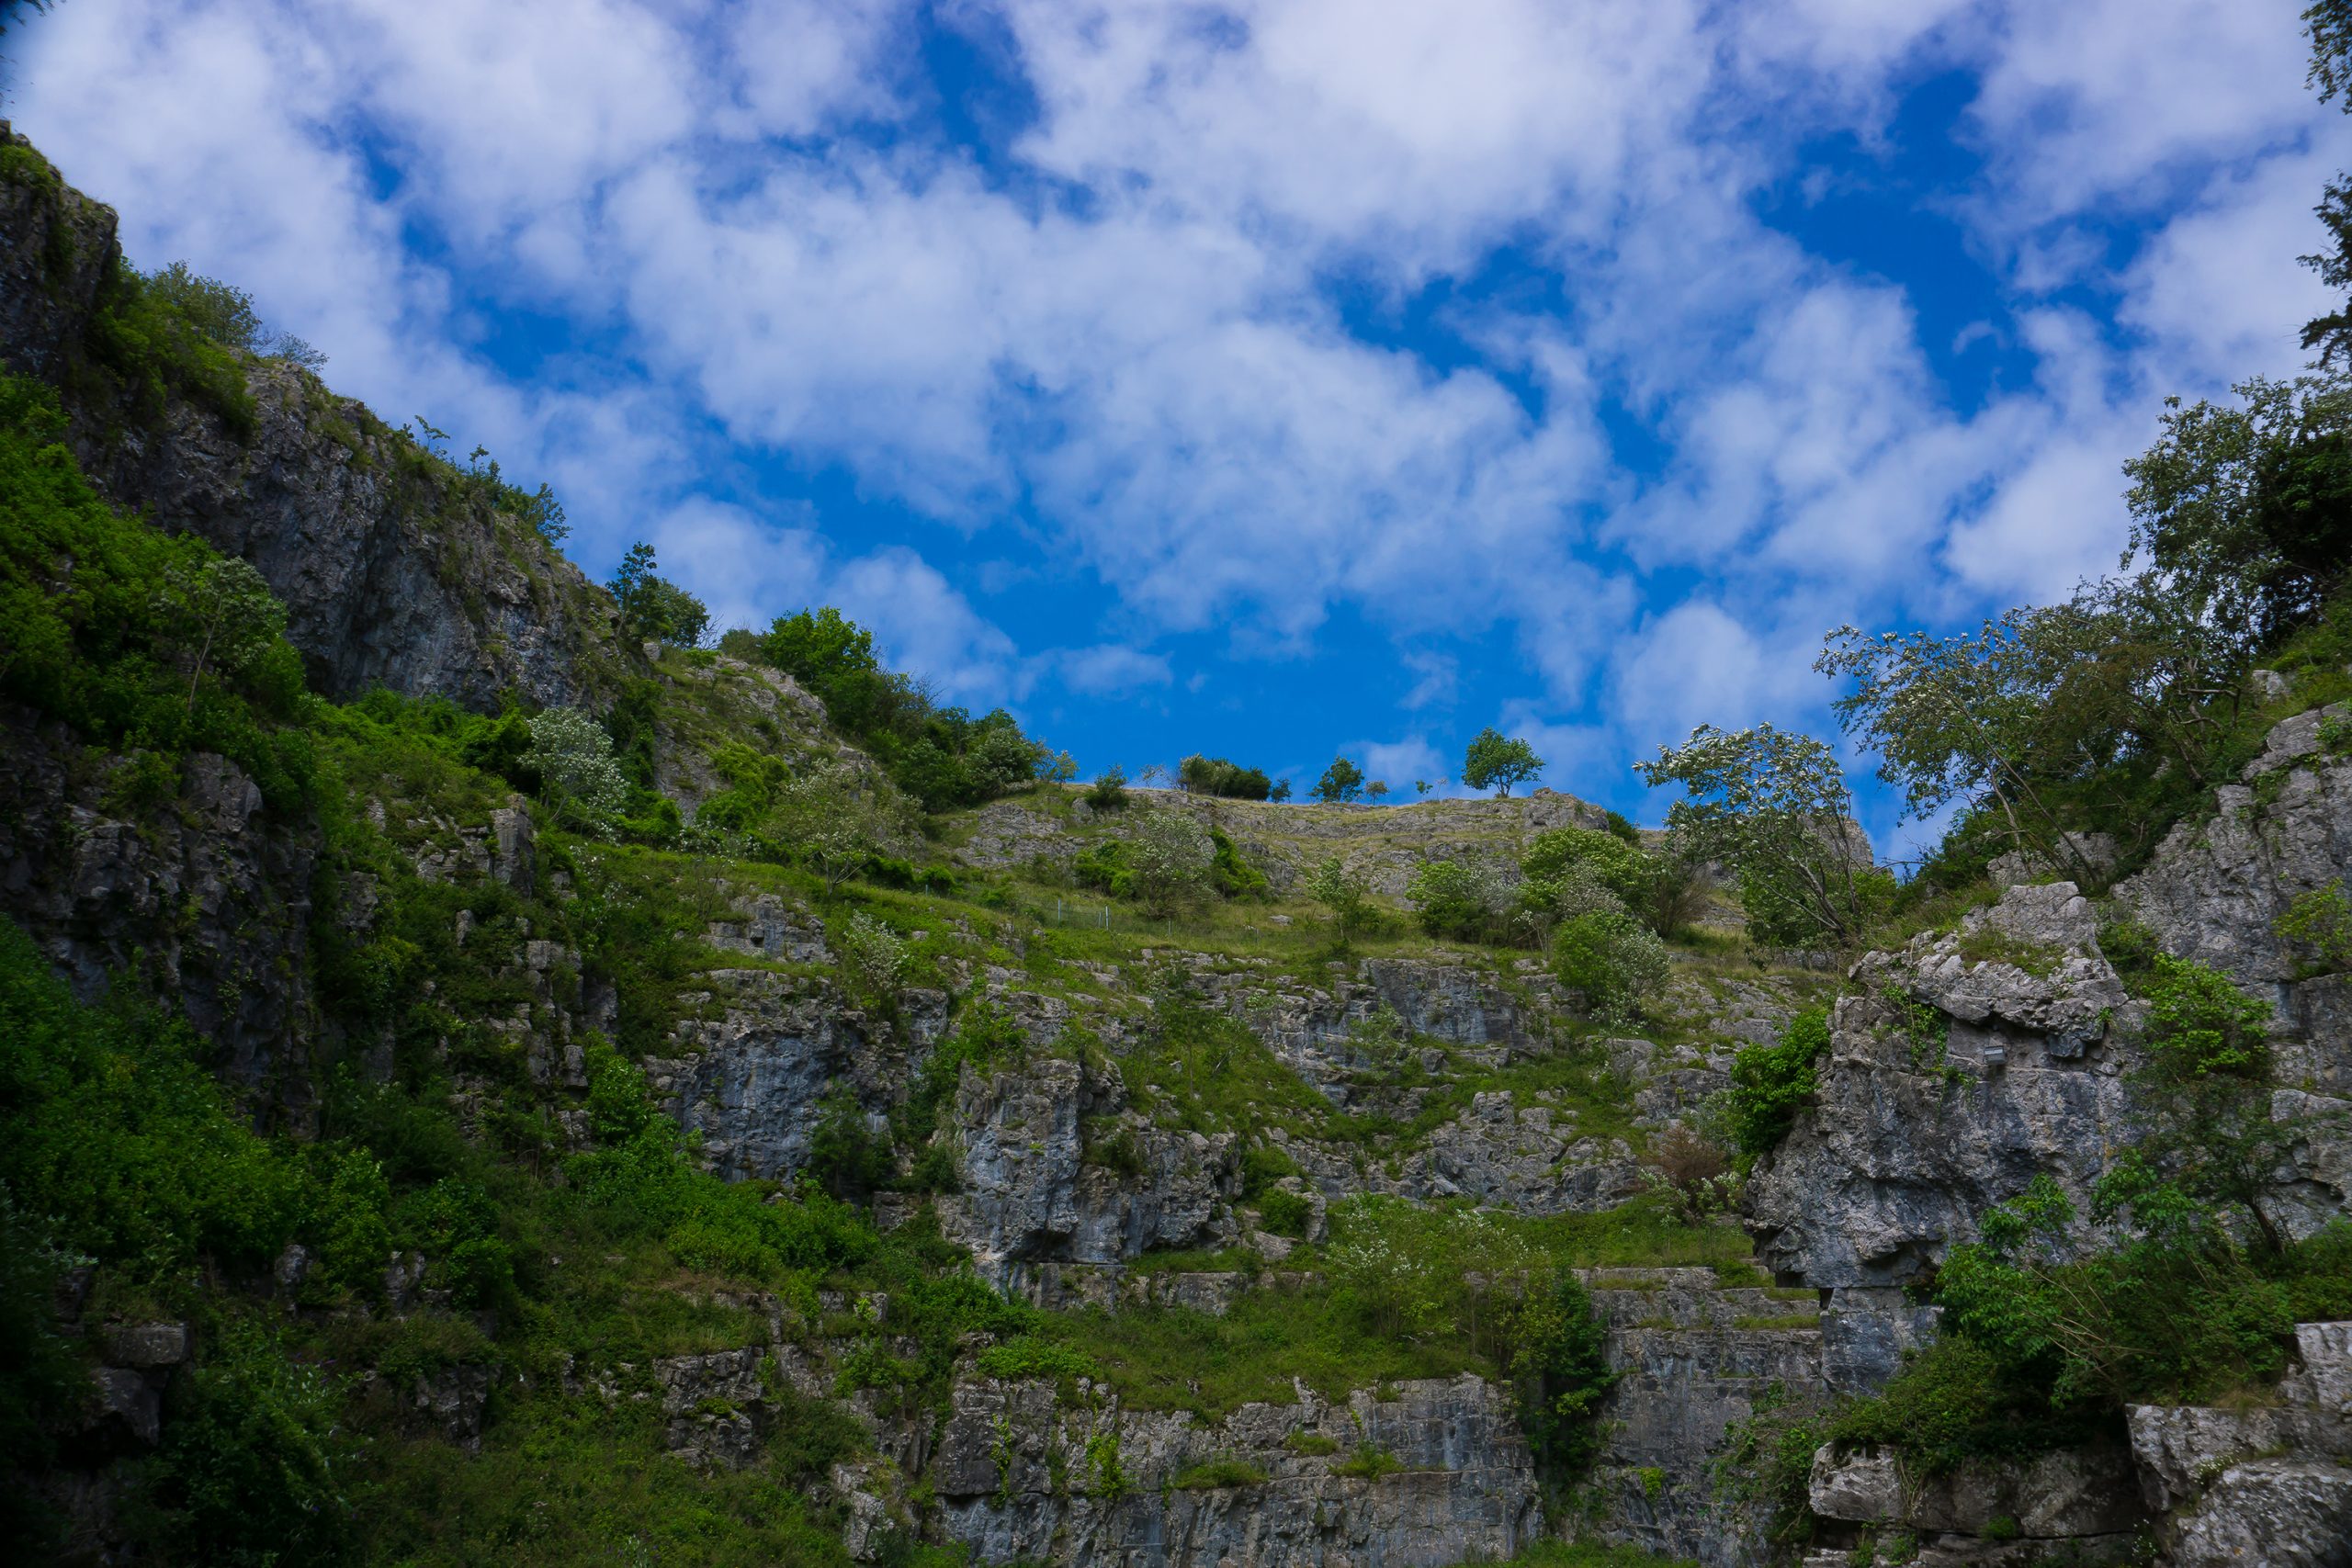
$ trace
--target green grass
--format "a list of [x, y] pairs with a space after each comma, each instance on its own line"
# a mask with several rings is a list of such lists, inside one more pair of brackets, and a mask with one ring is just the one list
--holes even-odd
[[[1532, 1543], [1505, 1562], [1478, 1564], [1475, 1568], [1698, 1568], [1690, 1560], [1663, 1558], [1630, 1546], [1560, 1540], [1547, 1538]], [[1474, 1568], [1474, 1564], [1465, 1562], [1458, 1568]]]

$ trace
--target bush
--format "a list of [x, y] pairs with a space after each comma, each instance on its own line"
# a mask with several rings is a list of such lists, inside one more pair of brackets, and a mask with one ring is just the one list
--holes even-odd
[[1562, 921], [1553, 935], [1552, 966], [1564, 984], [1585, 993], [1590, 1010], [1600, 1017], [1624, 1018], [1664, 987], [1671, 964], [1663, 942], [1648, 928], [1623, 911], [1600, 911], [1577, 915]]
[[1268, 1479], [1267, 1473], [1258, 1467], [1236, 1459], [1222, 1459], [1194, 1464], [1181, 1470], [1171, 1483], [1178, 1490], [1206, 1490], [1262, 1485]]
[[1544, 1288], [1531, 1288], [1510, 1314], [1502, 1369], [1513, 1384], [1522, 1424], [1538, 1463], [1557, 1477], [1581, 1473], [1600, 1449], [1598, 1405], [1616, 1380], [1606, 1359], [1606, 1333], [1593, 1313], [1589, 1293], [1572, 1273], [1561, 1268]]
[[1270, 777], [1261, 769], [1245, 769], [1225, 759], [1214, 759], [1196, 754], [1184, 759], [1178, 771], [1178, 785], [1187, 792], [1220, 797], [1257, 801], [1266, 800], [1272, 788]]
[[590, 833], [605, 833], [629, 801], [629, 784], [615, 758], [611, 735], [591, 716], [577, 707], [557, 707], [542, 712], [531, 721], [531, 742], [522, 762], [540, 778], [542, 796], [566, 821]]
[[1470, 866], [1449, 859], [1424, 863], [1417, 871], [1406, 892], [1415, 906], [1415, 918], [1426, 935], [1471, 942], [1491, 941], [1502, 934], [1502, 924], [1511, 896], [1492, 868]]
[[1123, 846], [1123, 859], [1131, 892], [1147, 913], [1160, 917], [1169, 916], [1195, 906], [1207, 895], [1217, 851], [1208, 833], [1187, 815], [1172, 809], [1148, 813]]
[[2211, 1077], [2256, 1077], [2267, 1072], [2268, 1054], [2263, 1039], [2272, 1012], [2268, 1005], [2245, 996], [2225, 975], [2196, 962], [2158, 952], [2154, 958], [2154, 978], [2143, 993], [2150, 1007], [2148, 1043], [2159, 1076], [2175, 1080]]
[[1312, 1220], [1313, 1209], [1311, 1200], [1303, 1194], [1282, 1189], [1267, 1190], [1257, 1201], [1264, 1229], [1275, 1235], [1295, 1238], [1304, 1237]]
[[1750, 1159], [1770, 1152], [1787, 1134], [1798, 1109], [1818, 1091], [1815, 1064], [1829, 1049], [1828, 1007], [1825, 1004], [1797, 1013], [1783, 1028], [1779, 1043], [1742, 1049], [1735, 1059], [1726, 1107], [1730, 1133], [1737, 1152]]
[[258, 1328], [240, 1325], [229, 1329], [221, 1345], [180, 1384], [169, 1404], [153, 1484], [153, 1501], [163, 1510], [176, 1560], [269, 1568], [340, 1561], [352, 1536], [353, 1517], [338, 1477], [346, 1441], [336, 1427], [343, 1397], [337, 1385], [318, 1369], [292, 1359], [287, 1348]]
[[2317, 954], [2316, 974], [2339, 973], [2352, 969], [2352, 897], [2348, 897], [2341, 883], [2306, 891], [2293, 898], [2288, 910], [2274, 921], [2274, 931], [2283, 939], [2301, 944]]
[[1209, 873], [1211, 885], [1220, 897], [1229, 899], [1263, 899], [1270, 892], [1270, 882], [1265, 874], [1245, 859], [1236, 842], [1220, 829], [1212, 826], [1208, 832], [1215, 852]]
[[1331, 1467], [1331, 1473], [1348, 1478], [1375, 1480], [1405, 1469], [1403, 1463], [1391, 1452], [1379, 1445], [1367, 1443], [1358, 1447], [1344, 1460]]
[[94, 742], [132, 755], [145, 777], [121, 781], [139, 805], [156, 805], [178, 792], [178, 759], [197, 750], [225, 754], [251, 774], [272, 807], [287, 808], [310, 797], [316, 768], [309, 737], [297, 726], [308, 710], [301, 661], [282, 637], [286, 614], [249, 564], [220, 556], [194, 536], [167, 536], [138, 519], [119, 516], [96, 495], [62, 442], [65, 424], [52, 391], [30, 380], [0, 376], [0, 624], [8, 627], [8, 657], [0, 662], [0, 693], [62, 719]]
[[1348, 867], [1337, 857], [1329, 857], [1306, 878], [1306, 892], [1330, 911], [1340, 945], [1346, 947], [1353, 934], [1372, 929], [1380, 918], [1372, 899], [1370, 880], [1362, 874]]
[[1096, 812], [1113, 812], [1124, 810], [1129, 803], [1126, 777], [1122, 768], [1114, 765], [1098, 775], [1083, 795], [1083, 799]]

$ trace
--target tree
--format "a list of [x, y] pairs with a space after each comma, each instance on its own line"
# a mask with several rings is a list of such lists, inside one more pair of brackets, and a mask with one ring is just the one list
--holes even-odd
[[1124, 864], [1129, 874], [1131, 891], [1148, 913], [1163, 919], [1197, 905], [1206, 897], [1216, 849], [1208, 832], [1182, 810], [1162, 809], [1148, 812], [1135, 832], [1125, 841]]
[[198, 566], [170, 568], [154, 608], [177, 642], [189, 671], [186, 711], [193, 714], [200, 684], [208, 673], [232, 682], [262, 659], [284, 634], [287, 613], [258, 571], [242, 558], [213, 558]]
[[1313, 791], [1314, 798], [1327, 804], [1354, 801], [1361, 795], [1365, 781], [1363, 773], [1353, 761], [1340, 756], [1324, 771]]
[[1439, 860], [1425, 863], [1418, 869], [1407, 890], [1422, 930], [1432, 936], [1476, 942], [1494, 940], [1499, 933], [1512, 900], [1512, 891], [1493, 866]]
[[1498, 797], [1509, 795], [1512, 786], [1539, 775], [1546, 764], [1524, 739], [1506, 738], [1489, 727], [1474, 739], [1466, 751], [1462, 772], [1463, 784], [1476, 791], [1494, 787]]
[[1669, 850], [1689, 861], [1724, 863], [1737, 875], [1752, 930], [1765, 942], [1801, 944], [1825, 941], [1845, 949], [1858, 944], [1893, 892], [1892, 878], [1875, 869], [1852, 812], [1851, 797], [1833, 752], [1818, 739], [1765, 724], [1733, 733], [1702, 725], [1684, 744], [1634, 768], [1651, 788], [1679, 784], [1687, 793], [1668, 809]]
[[562, 818], [587, 831], [602, 833], [628, 803], [628, 784], [614, 757], [611, 738], [594, 717], [577, 707], [556, 707], [542, 712], [531, 721], [531, 744], [522, 761], [540, 777], [543, 796]]
[[1959, 801], [1964, 832], [1988, 832], [2039, 863], [2062, 865], [2085, 886], [2098, 886], [2104, 871], [2085, 857], [2076, 829], [2095, 826], [2121, 835], [2161, 833], [2170, 818], [2147, 807], [2151, 798], [2188, 795], [2233, 774], [2239, 761], [2236, 716], [2247, 693], [2244, 677], [2254, 649], [2244, 623], [2211, 612], [2215, 599], [2175, 572], [2153, 570], [2083, 585], [2064, 604], [2009, 611], [1969, 636], [1834, 631], [1815, 668], [1855, 683], [1837, 705], [1846, 728], [1880, 753], [1880, 777], [1905, 787], [1907, 814], [1924, 818]]
[[1349, 947], [1353, 933], [1372, 927], [1378, 916], [1372, 900], [1370, 880], [1334, 856], [1328, 858], [1310, 874], [1305, 887], [1309, 897], [1330, 911], [1341, 949]]
[[831, 893], [876, 857], [898, 853], [911, 837], [906, 807], [879, 779], [831, 759], [813, 764], [778, 787], [769, 819], [775, 832], [821, 877]]
[[709, 636], [709, 616], [707, 607], [691, 593], [655, 574], [656, 554], [652, 546], [640, 541], [631, 546], [608, 585], [618, 605], [625, 632], [634, 638], [688, 648], [699, 648]]
[[150, 297], [209, 339], [225, 348], [259, 356], [278, 358], [313, 369], [326, 363], [326, 356], [292, 333], [271, 332], [263, 321], [250, 295], [244, 289], [194, 273], [184, 261], [175, 261], [146, 277], [145, 286]]
[[[2343, 96], [2346, 112], [2352, 112], [2352, 0], [2315, 0], [2302, 14], [2312, 45], [2307, 84], [2317, 88], [2323, 104]], [[2331, 289], [2352, 290], [2352, 181], [2340, 174], [2327, 184], [2316, 211], [2334, 245], [2333, 251], [2300, 257]], [[2308, 322], [2301, 332], [2301, 347], [2319, 350], [2323, 368], [2352, 348], [2352, 304]]]
[[2238, 406], [2168, 399], [2158, 442], [2123, 467], [2132, 482], [2126, 498], [2134, 519], [2126, 562], [2143, 555], [2181, 600], [2183, 610], [2240, 637], [2247, 652], [2313, 616], [2352, 561], [2352, 367], [2281, 382], [2257, 377], [2235, 386]]
[[1228, 760], [1194, 754], [1184, 759], [1178, 771], [1178, 787], [1191, 793], [1246, 800], [1266, 800], [1272, 791], [1272, 782], [1262, 769], [1245, 769]]

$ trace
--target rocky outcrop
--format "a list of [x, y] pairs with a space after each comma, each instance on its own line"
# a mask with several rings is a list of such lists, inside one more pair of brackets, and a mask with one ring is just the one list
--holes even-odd
[[2177, 1568], [2211, 1568], [2260, 1562], [2274, 1568], [2344, 1568], [2352, 1563], [2352, 1472], [2343, 1461], [2352, 1450], [2352, 1322], [2299, 1325], [2296, 1364], [2281, 1382], [2276, 1405], [2229, 1410], [2137, 1405], [2128, 1412], [2132, 1450], [2144, 1502], [2157, 1515], [2167, 1562]]
[[729, 1179], [789, 1177], [806, 1166], [822, 1100], [838, 1082], [877, 1113], [891, 1101], [907, 1068], [902, 1056], [872, 1048], [888, 1032], [849, 1002], [828, 979], [787, 971], [729, 967], [702, 974], [699, 987], [677, 998], [684, 1016], [671, 1033], [677, 1055], [644, 1062], [650, 1084], [689, 1133], [700, 1134], [705, 1162]]
[[217, 1049], [223, 1072], [246, 1088], [271, 1087], [277, 1101], [306, 1118], [311, 1103], [308, 1038], [316, 1022], [311, 984], [310, 891], [321, 845], [316, 827], [267, 810], [254, 780], [222, 756], [198, 752], [185, 759], [179, 796], [160, 811], [117, 799], [125, 760], [94, 763], [77, 736], [23, 709], [0, 714], [0, 742], [10, 761], [0, 772], [0, 897], [79, 995], [94, 998], [121, 976], [149, 994], [168, 998]]
[[2131, 1117], [2122, 1075], [2136, 1060], [2122, 1032], [2132, 1004], [2098, 948], [2094, 911], [2070, 883], [2012, 888], [1995, 908], [1972, 912], [1956, 933], [1921, 936], [1900, 953], [1869, 954], [1854, 969], [1855, 990], [1837, 1002], [1815, 1103], [1780, 1146], [1760, 1162], [1750, 1186], [1747, 1222], [1766, 1265], [1788, 1281], [1831, 1289], [1894, 1287], [1913, 1280], [1952, 1243], [1974, 1238], [1976, 1216], [2047, 1171], [2086, 1209], [2087, 1190], [2127, 1134]]
[[1090, 1068], [1078, 1062], [1046, 1055], [1016, 1071], [983, 1075], [967, 1068], [956, 1099], [961, 1192], [937, 1201], [944, 1233], [970, 1249], [982, 1272], [1005, 1282], [1016, 1280], [1024, 1266], [1046, 1261], [1104, 1264], [1133, 1258], [1148, 1250], [1216, 1246], [1238, 1237], [1230, 1203], [1238, 1191], [1237, 1134], [1178, 1132], [1130, 1116], [1097, 1137], [1120, 1139], [1115, 1164], [1087, 1147], [1086, 1119], [1114, 1115], [1125, 1102], [1125, 1087], [1114, 1066]]
[[1360, 1389], [1337, 1404], [1301, 1385], [1292, 1404], [1249, 1404], [1213, 1423], [1187, 1412], [1131, 1411], [1099, 1389], [1067, 1405], [1050, 1382], [960, 1382], [932, 1472], [946, 1535], [973, 1548], [978, 1561], [1122, 1562], [1148, 1568], [1213, 1568], [1225, 1562], [1270, 1568], [1318, 1568], [1341, 1560], [1368, 1568], [1420, 1568], [1510, 1557], [1543, 1529], [1534, 1469], [1507, 1394], [1479, 1379], [1399, 1382], [1382, 1393]]
[[1596, 1269], [1580, 1271], [1607, 1332], [1607, 1360], [1619, 1378], [1599, 1411], [1603, 1442], [1589, 1483], [1600, 1536], [1673, 1558], [1694, 1558], [1710, 1568], [1742, 1568], [1765, 1561], [1762, 1520], [1728, 1505], [1711, 1470], [1733, 1425], [1756, 1415], [1767, 1401], [1807, 1407], [1823, 1397], [1822, 1336], [1814, 1295], [1723, 1284], [1712, 1269]]
[[86, 341], [120, 262], [113, 212], [67, 188], [28, 145], [0, 125], [0, 148], [11, 155], [0, 193], [0, 367], [50, 380], [63, 389], [75, 455], [89, 477], [111, 501], [253, 563], [288, 611], [288, 638], [302, 656], [312, 685], [335, 698], [379, 687], [491, 709], [510, 691], [538, 705], [582, 702], [614, 685], [621, 664], [613, 604], [518, 516], [500, 509], [494, 486], [431, 456], [354, 401], [334, 397], [311, 373], [278, 360], [243, 361], [251, 418], [226, 419], [217, 406], [173, 391], [114, 393], [118, 378], [93, 372]]
[[1004, 802], [984, 809], [956, 857], [965, 864], [986, 868], [1025, 866], [1039, 860], [1065, 868], [1085, 840], [1121, 835], [1121, 823], [1142, 810], [1182, 811], [1230, 835], [1247, 860], [1263, 871], [1277, 892], [1288, 893], [1322, 860], [1334, 856], [1367, 878], [1382, 896], [1401, 900], [1414, 874], [1428, 860], [1449, 859], [1493, 863], [1513, 873], [1527, 839], [1555, 827], [1601, 828], [1606, 818], [1600, 807], [1545, 790], [1527, 797], [1419, 802], [1394, 806], [1288, 803], [1279, 805], [1220, 799], [1172, 791], [1137, 789], [1125, 814], [1097, 815], [1076, 800], [1066, 815], [1019, 802]]
[[2118, 1443], [2053, 1452], [2018, 1462], [1977, 1461], [1935, 1476], [1908, 1475], [1892, 1450], [1866, 1449], [1842, 1453], [1826, 1446], [1815, 1455], [1808, 1487], [1810, 1507], [1836, 1549], [1809, 1554], [1807, 1563], [1830, 1559], [1839, 1564], [1875, 1560], [1876, 1553], [1857, 1554], [1856, 1544], [1881, 1538], [1907, 1540], [1925, 1568], [1959, 1568], [1962, 1564], [2022, 1565], [2056, 1560], [2087, 1564], [2134, 1561], [2147, 1518], [2136, 1494], [2131, 1453]]

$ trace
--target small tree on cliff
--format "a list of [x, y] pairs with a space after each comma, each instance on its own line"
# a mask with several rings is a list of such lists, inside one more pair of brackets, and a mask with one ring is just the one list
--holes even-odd
[[1546, 764], [1525, 740], [1505, 737], [1491, 727], [1481, 731], [1468, 746], [1462, 772], [1463, 782], [1470, 788], [1480, 790], [1494, 787], [1498, 796], [1508, 796], [1513, 785], [1536, 777]]
[[1765, 724], [1733, 733], [1702, 725], [1679, 748], [1661, 747], [1658, 758], [1634, 766], [1650, 787], [1679, 784], [1687, 794], [1668, 811], [1668, 852], [1691, 862], [1722, 863], [1736, 874], [1752, 931], [1764, 942], [1798, 946], [1825, 942], [1843, 949], [1858, 945], [1894, 892], [1892, 877], [1873, 867], [1867, 844], [1852, 818], [1852, 799], [1835, 755], [1826, 743]]

